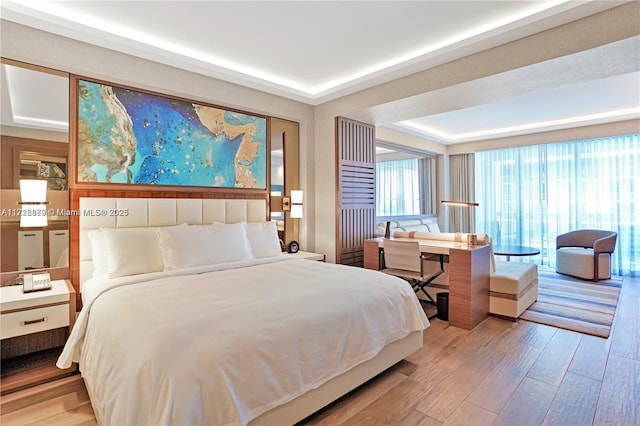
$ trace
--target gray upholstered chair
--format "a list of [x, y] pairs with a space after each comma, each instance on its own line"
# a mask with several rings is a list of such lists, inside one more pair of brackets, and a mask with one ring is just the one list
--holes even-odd
[[611, 255], [614, 251], [618, 234], [612, 231], [594, 230], [577, 230], [556, 236], [556, 272], [577, 277], [596, 281], [611, 278]]

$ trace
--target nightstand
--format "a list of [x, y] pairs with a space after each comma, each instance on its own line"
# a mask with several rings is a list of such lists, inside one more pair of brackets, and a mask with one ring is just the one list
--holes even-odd
[[76, 315], [75, 291], [69, 280], [53, 280], [51, 289], [23, 294], [22, 285], [0, 287], [0, 337], [2, 341], [2, 358], [0, 392], [2, 394], [71, 374], [75, 367], [63, 370], [56, 368], [55, 363], [75, 321]]
[[325, 261], [325, 255], [311, 252], [299, 251], [295, 253], [283, 253], [285, 256], [303, 259], [309, 260], [320, 261]]

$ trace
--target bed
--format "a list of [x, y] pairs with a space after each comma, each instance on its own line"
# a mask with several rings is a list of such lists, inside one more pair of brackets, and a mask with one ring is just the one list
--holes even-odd
[[57, 365], [62, 368], [77, 361], [88, 391], [99, 424], [294, 424], [408, 356], [422, 346], [422, 333], [429, 323], [411, 287], [402, 280], [375, 271], [286, 257], [280, 253], [276, 227], [267, 221], [265, 200], [136, 199], [80, 198], [80, 211], [114, 212], [114, 215], [88, 215], [80, 217], [80, 244], [82, 309]]

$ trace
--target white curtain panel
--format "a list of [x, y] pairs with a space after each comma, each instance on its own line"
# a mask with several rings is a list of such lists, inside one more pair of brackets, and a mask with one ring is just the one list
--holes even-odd
[[[474, 173], [474, 153], [468, 154], [450, 155], [450, 195], [449, 200], [457, 201], [476, 202], [474, 187], [475, 178]], [[448, 205], [447, 208], [449, 212], [449, 232], [466, 232], [464, 233], [478, 232], [477, 227], [474, 226], [474, 219], [476, 207]]]
[[524, 259], [555, 267], [555, 240], [557, 235], [576, 229], [597, 229], [618, 232], [617, 244], [612, 259], [612, 274], [640, 276], [640, 134], [620, 136], [481, 152], [476, 153], [475, 162], [476, 192], [478, 203], [476, 232], [485, 232], [493, 238], [494, 245], [523, 245], [539, 248], [542, 255]]
[[419, 159], [408, 159], [404, 160], [400, 160], [380, 162], [376, 163], [376, 202], [377, 216], [417, 215], [421, 214], [421, 185]]

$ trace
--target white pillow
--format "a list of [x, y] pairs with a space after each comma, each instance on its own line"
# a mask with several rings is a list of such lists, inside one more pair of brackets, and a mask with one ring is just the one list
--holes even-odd
[[246, 228], [247, 237], [249, 241], [252, 253], [255, 258], [259, 258], [282, 255], [281, 246], [280, 246], [276, 223], [272, 221], [265, 221], [267, 222], [247, 223]]
[[220, 224], [218, 223], [210, 225], [211, 233], [211, 246], [213, 258], [213, 263], [223, 263], [253, 259], [249, 241], [247, 237], [246, 223], [240, 222], [233, 224]]
[[205, 265], [215, 263], [215, 259], [212, 239], [213, 239], [211, 226], [189, 226], [185, 224], [179, 226], [158, 228], [157, 233], [165, 271], [173, 270]]
[[156, 227], [150, 228], [101, 228], [107, 250], [109, 267], [107, 275], [111, 278], [146, 273], [163, 271], [164, 266], [156, 232]]
[[95, 229], [87, 232], [87, 238], [89, 239], [91, 247], [92, 259], [94, 269], [93, 274], [94, 277], [107, 275], [109, 267], [109, 260], [105, 242], [102, 231], [99, 229]]

